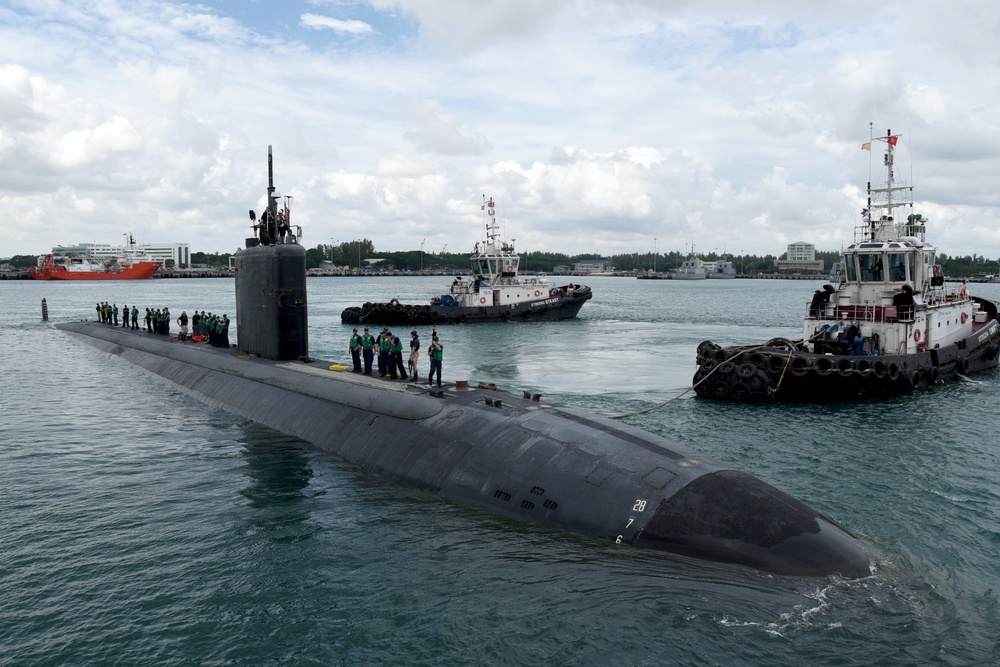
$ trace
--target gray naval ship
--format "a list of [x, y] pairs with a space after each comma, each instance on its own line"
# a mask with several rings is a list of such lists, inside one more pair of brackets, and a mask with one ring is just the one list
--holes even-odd
[[237, 347], [222, 349], [85, 321], [57, 324], [56, 328], [167, 380], [198, 399], [305, 441], [374, 473], [466, 505], [518, 520], [632, 547], [745, 566], [782, 575], [864, 577], [872, 572], [872, 552], [866, 544], [800, 501], [754, 477], [668, 439], [584, 411], [544, 401], [539, 395], [519, 395], [450, 383], [441, 388], [397, 383], [331, 370], [331, 362], [309, 358], [305, 251], [274, 195], [271, 151], [268, 147], [268, 207], [255, 226], [257, 232], [236, 255]]

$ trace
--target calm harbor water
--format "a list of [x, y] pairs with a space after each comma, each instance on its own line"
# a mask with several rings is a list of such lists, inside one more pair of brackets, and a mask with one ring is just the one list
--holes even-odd
[[[742, 468], [810, 504], [871, 544], [878, 554], [876, 573], [860, 581], [788, 578], [631, 550], [506, 521], [386, 481], [289, 438], [204, 405], [116, 357], [108, 357], [40, 322], [40, 301], [46, 297], [52, 321], [93, 318], [97, 300], [153, 306], [235, 313], [231, 279], [102, 283], [0, 282], [3, 388], [0, 415], [0, 665], [479, 665], [936, 665], [1000, 664], [1000, 458], [997, 443], [1000, 374], [992, 372], [903, 398], [852, 405], [750, 406], [701, 401], [689, 393], [655, 411], [625, 420]], [[445, 378], [492, 382], [516, 392], [526, 389], [606, 416], [634, 411], [681, 395], [693, 375], [695, 348], [704, 338], [727, 344], [797, 335], [801, 313], [821, 281], [643, 281], [594, 277], [595, 298], [571, 322], [442, 326]], [[350, 329], [338, 321], [341, 309], [372, 299], [426, 300], [450, 281], [439, 278], [310, 278], [310, 353], [318, 357], [344, 360]], [[1000, 285], [975, 285], [973, 293], [1000, 300]]]

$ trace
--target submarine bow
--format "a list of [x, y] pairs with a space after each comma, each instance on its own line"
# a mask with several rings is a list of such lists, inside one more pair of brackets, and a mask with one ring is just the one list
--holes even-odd
[[860, 577], [871, 573], [868, 555], [850, 534], [797, 499], [741, 471], [725, 470], [700, 476], [673, 496], [663, 500], [637, 540], [636, 545], [709, 560], [737, 563], [780, 574], [801, 575], [822, 575], [834, 572], [850, 577]]

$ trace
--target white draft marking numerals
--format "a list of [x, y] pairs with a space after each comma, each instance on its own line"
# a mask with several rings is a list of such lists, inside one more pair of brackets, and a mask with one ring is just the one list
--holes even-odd
[[[633, 512], [642, 512], [646, 509], [647, 501], [643, 499], [636, 499], [632, 509]], [[629, 528], [635, 521], [635, 516], [629, 518], [625, 528]], [[624, 535], [618, 535], [615, 541], [615, 544], [621, 544], [624, 539]]]

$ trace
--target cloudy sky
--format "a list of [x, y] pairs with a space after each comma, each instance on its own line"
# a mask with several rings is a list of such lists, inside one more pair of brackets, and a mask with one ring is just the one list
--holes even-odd
[[879, 175], [880, 155], [860, 150], [874, 121], [875, 134], [900, 133], [896, 176], [913, 183], [917, 210], [930, 219], [928, 238], [947, 254], [1000, 256], [1000, 46], [1000, 5], [994, 2], [723, 0], [204, 0], [198, 4], [158, 0], [0, 0], [0, 256], [44, 253], [54, 245], [89, 241], [119, 243], [127, 232], [146, 242], [188, 242], [194, 251], [234, 251], [250, 230], [247, 210], [265, 201], [267, 145], [273, 145], [277, 191], [293, 197], [293, 221], [303, 226], [306, 246], [370, 237], [378, 250], [469, 251], [482, 236], [482, 195], [496, 199], [505, 231], [521, 251], [616, 254], [696, 250], [780, 254], [789, 242], [803, 240], [832, 251], [849, 242], [863, 203], [864, 182]]

